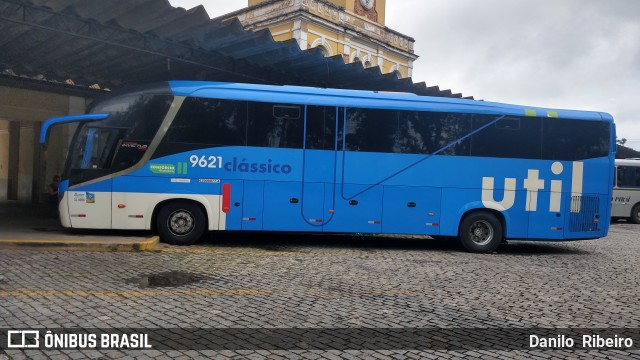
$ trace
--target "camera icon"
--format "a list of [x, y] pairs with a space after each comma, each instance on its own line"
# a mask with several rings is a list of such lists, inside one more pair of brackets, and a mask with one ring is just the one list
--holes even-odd
[[9, 330], [7, 333], [7, 348], [39, 348], [39, 340], [40, 334], [38, 330]]

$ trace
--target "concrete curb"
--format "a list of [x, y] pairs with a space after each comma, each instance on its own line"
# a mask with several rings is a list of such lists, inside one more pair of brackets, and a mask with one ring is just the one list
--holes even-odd
[[53, 250], [105, 252], [123, 252], [146, 251], [154, 250], [159, 242], [159, 236], [153, 236], [148, 238], [139, 240], [118, 241], [96, 240], [22, 240], [0, 239], [0, 249], [29, 250]]

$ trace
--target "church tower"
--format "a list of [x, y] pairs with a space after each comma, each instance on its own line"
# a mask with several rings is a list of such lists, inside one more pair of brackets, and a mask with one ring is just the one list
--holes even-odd
[[366, 68], [378, 66], [383, 73], [393, 73], [400, 78], [412, 76], [413, 63], [418, 57], [414, 52], [414, 39], [391, 29], [385, 26], [385, 18], [386, 0], [248, 0], [248, 7], [220, 17], [224, 20], [237, 17], [247, 30], [257, 31], [268, 28], [276, 41], [296, 40], [302, 50], [318, 47], [325, 56], [341, 55], [346, 63], [361, 62]]

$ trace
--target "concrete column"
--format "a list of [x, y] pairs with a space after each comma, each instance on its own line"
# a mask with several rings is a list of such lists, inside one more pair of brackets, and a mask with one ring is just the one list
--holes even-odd
[[9, 121], [4, 120], [0, 120], [0, 201], [4, 201], [7, 200], [8, 176], [9, 148], [9, 133], [8, 131]]
[[30, 202], [32, 199], [32, 192], [33, 172], [34, 146], [33, 142], [34, 138], [34, 132], [33, 123], [29, 122], [22, 122], [20, 128], [20, 150], [18, 172], [18, 202]]
[[308, 43], [307, 30], [305, 24], [303, 24], [301, 20], [295, 20], [293, 26], [293, 38], [296, 39], [302, 51], [303, 50], [307, 50], [308, 48]]
[[7, 196], [7, 200], [18, 200], [18, 183], [19, 161], [20, 139], [20, 122], [16, 121], [9, 121], [9, 152]]
[[34, 123], [33, 138], [33, 168], [31, 198], [32, 203], [40, 203], [41, 201], [40, 194], [44, 191], [43, 176], [45, 172], [45, 165], [44, 161], [43, 150], [39, 143], [39, 136], [42, 125], [42, 123], [38, 122]]

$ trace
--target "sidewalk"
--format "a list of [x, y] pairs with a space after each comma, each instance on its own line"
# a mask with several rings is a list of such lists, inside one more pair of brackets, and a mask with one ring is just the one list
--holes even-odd
[[11, 202], [0, 202], [0, 249], [47, 249], [98, 251], [132, 251], [153, 250], [158, 243], [159, 238], [148, 232], [141, 232], [105, 230], [85, 230], [65, 229], [60, 225], [58, 220], [51, 217], [46, 204], [27, 204]]

